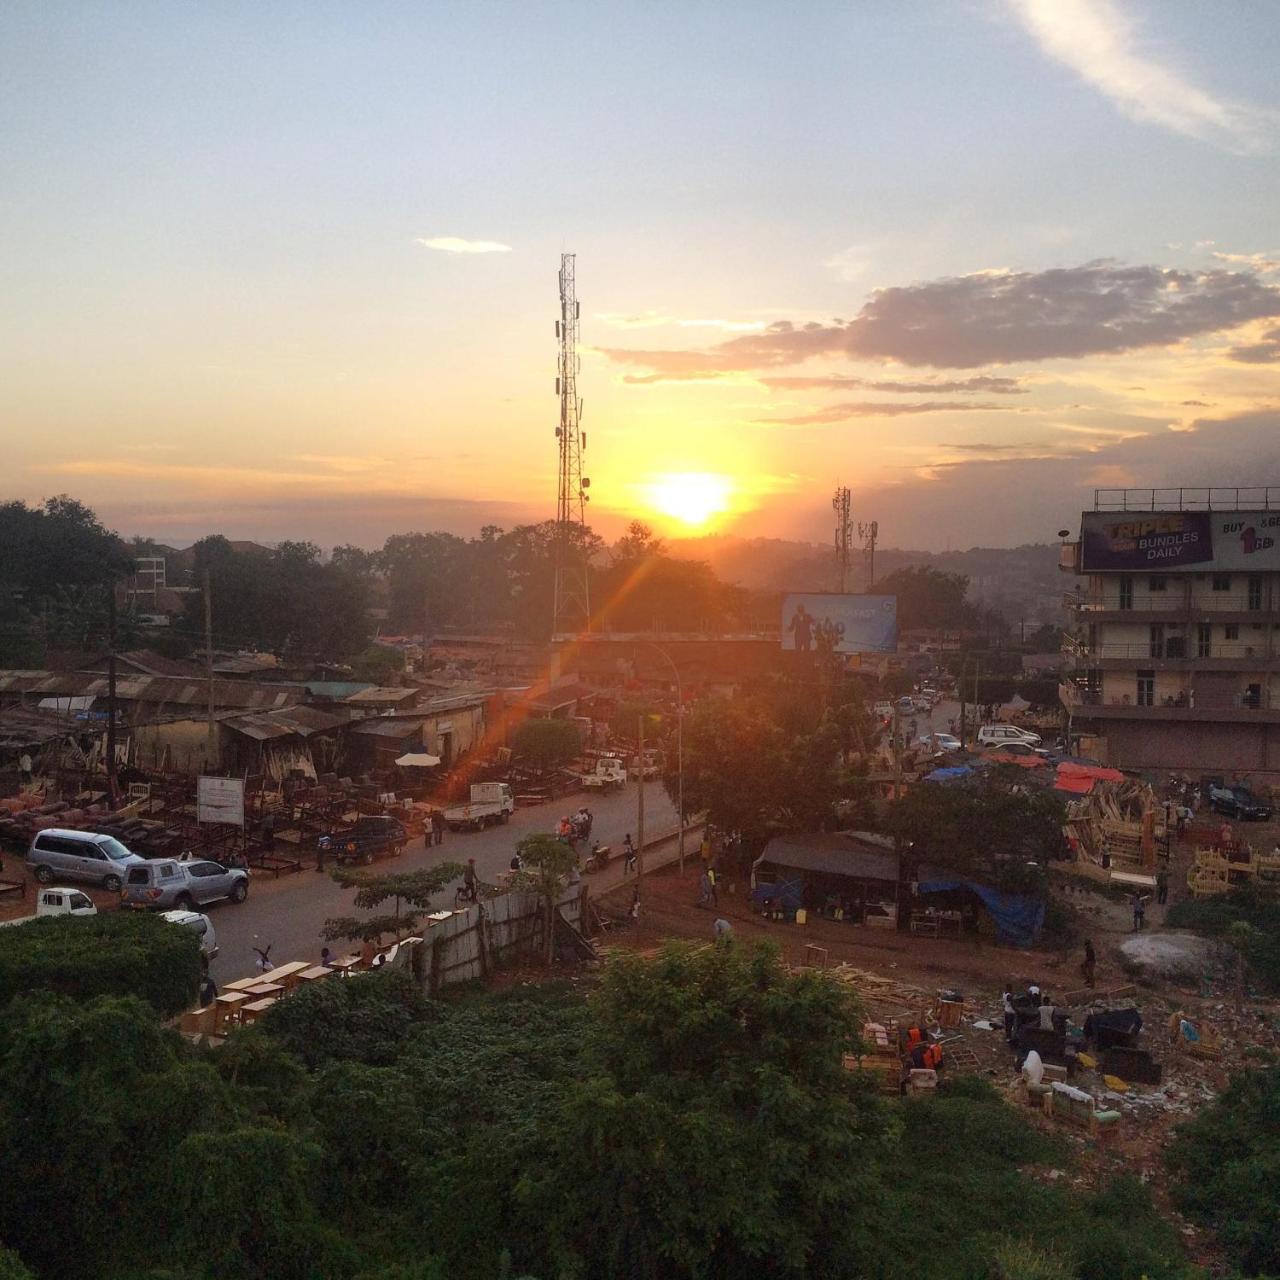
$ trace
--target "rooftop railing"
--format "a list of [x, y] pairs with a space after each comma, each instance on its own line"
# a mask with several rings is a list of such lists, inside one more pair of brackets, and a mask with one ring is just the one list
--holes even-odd
[[1094, 511], [1134, 512], [1218, 510], [1280, 510], [1280, 486], [1259, 486], [1261, 487], [1135, 488], [1094, 490]]

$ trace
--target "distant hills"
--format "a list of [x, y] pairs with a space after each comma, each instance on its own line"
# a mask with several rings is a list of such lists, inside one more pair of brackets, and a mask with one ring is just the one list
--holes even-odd
[[[1058, 544], [1029, 544], [1013, 548], [977, 548], [939, 553], [876, 547], [875, 574], [877, 581], [900, 568], [926, 564], [941, 571], [965, 575], [970, 579], [969, 599], [999, 611], [1012, 624], [1062, 623], [1062, 597], [1073, 583], [1058, 571]], [[670, 540], [666, 545], [673, 556], [706, 561], [721, 579], [752, 589], [775, 591], [831, 591], [839, 589], [834, 549], [806, 542], [764, 538], [747, 539], [726, 535]], [[859, 549], [853, 553], [850, 568], [850, 590], [860, 592], [866, 589], [867, 561]]]

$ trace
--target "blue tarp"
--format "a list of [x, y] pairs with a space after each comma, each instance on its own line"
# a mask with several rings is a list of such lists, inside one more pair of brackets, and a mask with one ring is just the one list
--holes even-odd
[[949, 766], [935, 769], [921, 780], [927, 782], [949, 783], [958, 782], [972, 776], [974, 772], [973, 768], [969, 766]]
[[771, 883], [761, 884], [751, 891], [750, 900], [757, 909], [776, 908], [794, 911], [802, 905], [803, 881], [798, 878]]
[[995, 922], [1001, 940], [1022, 946], [1029, 946], [1035, 941], [1043, 925], [1045, 910], [1044, 902], [1039, 898], [1000, 891], [979, 883], [964, 879], [923, 881], [917, 886], [920, 893], [944, 892], [965, 887], [978, 895]]

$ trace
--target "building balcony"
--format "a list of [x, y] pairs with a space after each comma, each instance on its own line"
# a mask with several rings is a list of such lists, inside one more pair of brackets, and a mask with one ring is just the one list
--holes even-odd
[[1076, 719], [1136, 719], [1150, 721], [1200, 723], [1251, 723], [1280, 724], [1280, 699], [1273, 699], [1264, 687], [1257, 705], [1245, 701], [1242, 697], [1222, 706], [1196, 706], [1194, 693], [1182, 693], [1150, 703], [1136, 702], [1127, 695], [1105, 697], [1097, 688], [1066, 682], [1059, 685], [1060, 701]]
[[1064, 640], [1063, 651], [1069, 665], [1076, 669], [1122, 670], [1149, 669], [1160, 671], [1229, 671], [1264, 674], [1280, 665], [1280, 637], [1272, 638], [1264, 635], [1256, 643], [1218, 642], [1205, 649], [1194, 643], [1189, 652], [1178, 637], [1166, 638], [1163, 644], [1102, 642], [1091, 646], [1071, 638]]
[[1065, 594], [1063, 600], [1064, 608], [1083, 622], [1188, 622], [1198, 620], [1225, 622], [1280, 622], [1280, 591], [1266, 584], [1263, 591], [1191, 592], [1191, 583], [1171, 584], [1166, 591], [1141, 590], [1124, 599], [1115, 591], [1093, 589]]

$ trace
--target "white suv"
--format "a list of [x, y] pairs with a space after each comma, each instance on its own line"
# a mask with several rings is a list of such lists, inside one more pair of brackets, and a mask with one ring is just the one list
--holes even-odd
[[1041, 746], [1042, 740], [1040, 736], [1030, 731], [1009, 724], [991, 724], [980, 727], [977, 736], [977, 743], [981, 746], [996, 746], [1020, 743], [1036, 748]]

